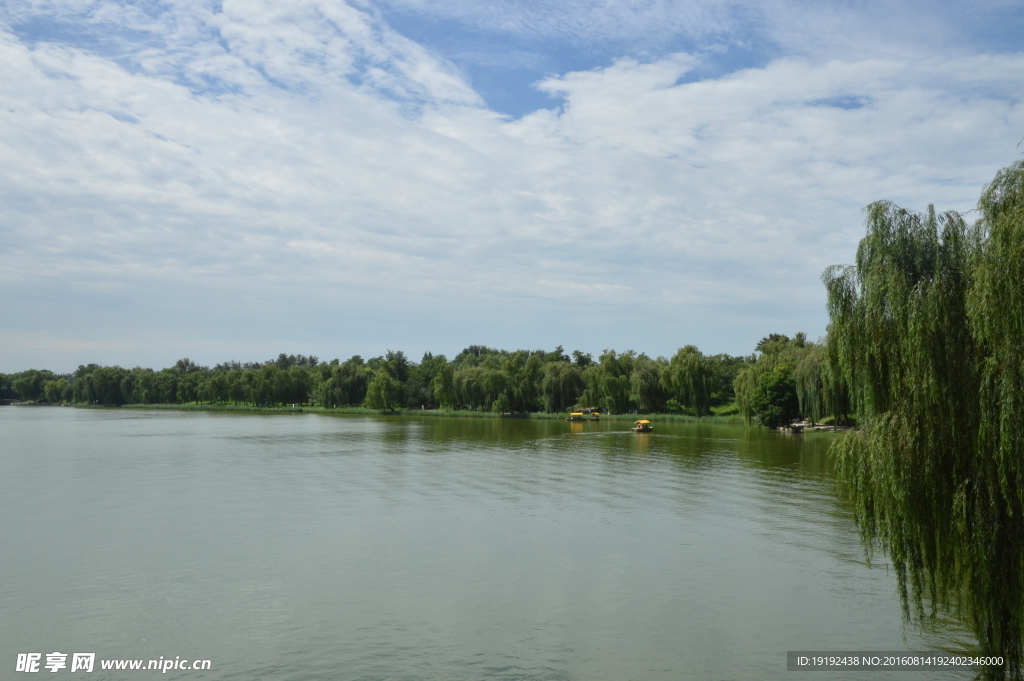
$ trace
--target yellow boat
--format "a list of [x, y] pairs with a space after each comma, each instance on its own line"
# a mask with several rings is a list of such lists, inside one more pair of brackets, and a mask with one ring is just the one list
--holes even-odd
[[581, 412], [571, 412], [569, 417], [565, 420], [570, 421], [584, 421], [584, 414]]
[[632, 431], [640, 433], [651, 432], [653, 428], [649, 420], [636, 420], [632, 429]]

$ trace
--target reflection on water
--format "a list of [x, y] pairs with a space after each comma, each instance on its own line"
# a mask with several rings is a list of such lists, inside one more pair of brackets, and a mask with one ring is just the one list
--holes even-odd
[[[883, 563], [867, 566], [846, 506], [837, 496], [826, 434], [785, 435], [737, 426], [659, 423], [652, 434], [631, 433], [628, 422], [229, 414], [0, 408], [3, 456], [0, 594], [2, 653], [10, 661], [17, 652], [95, 651], [98, 658], [202, 657], [213, 660], [213, 679], [573, 679], [784, 678], [786, 650], [961, 650], [971, 642], [954, 623], [940, 621], [926, 634], [903, 630], [893, 576]], [[946, 672], [926, 678], [970, 678], [969, 674]], [[98, 669], [95, 678], [123, 678]]]

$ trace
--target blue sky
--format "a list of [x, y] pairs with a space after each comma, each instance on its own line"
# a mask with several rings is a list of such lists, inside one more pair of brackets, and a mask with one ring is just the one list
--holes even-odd
[[258, 2], [11, 1], [0, 7], [0, 372], [35, 367], [65, 371], [85, 362], [163, 367], [186, 355], [201, 363], [269, 358], [281, 351], [343, 358], [401, 349], [417, 359], [425, 350], [453, 355], [470, 343], [508, 348], [633, 349], [657, 356], [691, 343], [710, 353], [746, 354], [768, 332], [823, 334], [827, 323], [820, 273], [828, 265], [852, 261], [867, 202], [886, 198], [909, 208], [970, 211], [993, 173], [1019, 158], [1024, 129], [1024, 13], [1018, 3], [779, 2], [541, 2], [429, 0]]

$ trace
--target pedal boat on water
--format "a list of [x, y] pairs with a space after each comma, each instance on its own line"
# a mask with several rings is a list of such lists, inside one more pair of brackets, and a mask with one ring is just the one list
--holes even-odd
[[638, 433], [644, 433], [651, 432], [653, 428], [649, 420], [636, 420], [631, 430]]

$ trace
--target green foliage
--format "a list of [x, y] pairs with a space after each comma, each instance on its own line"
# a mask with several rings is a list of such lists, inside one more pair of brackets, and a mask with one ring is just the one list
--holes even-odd
[[800, 413], [812, 423], [819, 423], [832, 416], [844, 422], [849, 420], [850, 407], [848, 395], [845, 384], [828, 361], [826, 345], [808, 344], [808, 349], [799, 360], [794, 368], [793, 373]]
[[127, 401], [122, 389], [122, 384], [128, 373], [124, 368], [116, 367], [99, 367], [84, 377], [91, 397], [91, 402], [109, 406], [114, 406], [123, 404]]
[[[562, 412], [577, 405], [602, 408], [608, 413], [625, 413], [638, 408], [649, 413], [675, 411], [707, 416], [724, 377], [748, 360], [721, 355], [707, 359], [692, 345], [677, 353], [675, 363], [630, 352], [605, 351], [595, 363], [592, 356], [577, 350], [568, 355], [560, 345], [552, 351], [534, 350], [503, 351], [479, 345], [466, 348], [453, 360], [427, 352], [417, 365], [402, 352], [389, 350], [385, 355], [365, 361], [358, 354], [343, 363], [337, 359], [322, 363], [314, 356], [281, 354], [268, 362], [222, 362], [211, 369], [184, 357], [163, 370], [82, 365], [62, 382], [50, 372], [31, 371], [0, 377], [0, 393], [15, 397], [14, 383], [38, 399], [107, 405], [244, 405], [259, 408], [314, 404], [326, 409], [358, 408], [365, 403], [387, 404], [387, 410], [439, 406], [449, 410], [494, 411], [502, 413]], [[690, 363], [683, 367], [679, 360], [684, 356]], [[367, 396], [374, 380], [373, 396]], [[382, 373], [394, 380], [385, 382]]]
[[757, 386], [750, 397], [750, 408], [753, 415], [761, 425], [770, 428], [780, 428], [788, 425], [800, 415], [799, 406], [792, 366], [787, 363], [778, 363], [771, 370], [761, 374], [757, 380]]
[[280, 353], [278, 358], [272, 362], [281, 370], [288, 370], [294, 367], [299, 367], [312, 368], [317, 366], [319, 362], [318, 358], [314, 356], [294, 355], [288, 355], [284, 353]]
[[364, 402], [371, 376], [371, 372], [364, 364], [362, 358], [357, 355], [340, 364], [321, 365], [319, 372], [320, 380], [317, 400], [319, 404], [327, 408], [331, 408], [360, 405]]
[[177, 361], [173, 369], [179, 373], [193, 373], [203, 371], [204, 369], [188, 358], [184, 358]]
[[[177, 387], [176, 401], [180, 403], [198, 402], [198, 388], [201, 378], [199, 374], [195, 372], [184, 373], [178, 378]], [[274, 365], [266, 365], [264, 373], [267, 377], [264, 385], [265, 393], [269, 396], [273, 394], [273, 383], [276, 376], [281, 371]]]
[[[846, 388], [842, 377], [828, 369], [821, 356], [822, 346], [807, 342], [805, 334], [801, 332], [791, 338], [781, 334], [772, 334], [762, 339], [757, 345], [761, 354], [755, 361], [746, 364], [737, 372], [733, 387], [737, 406], [748, 424], [756, 420], [763, 425], [773, 423], [772, 427], [784, 426], [801, 414], [814, 420], [822, 420], [826, 414], [847, 414]], [[775, 371], [780, 365], [786, 368]]]
[[426, 406], [433, 406], [437, 404], [435, 396], [433, 383], [438, 373], [442, 367], [447, 367], [448, 363], [444, 355], [435, 356], [427, 351], [419, 364], [411, 364], [409, 371], [409, 377], [405, 388], [406, 392], [406, 406], [410, 408], [420, 408]]
[[392, 411], [401, 407], [402, 395], [402, 385], [394, 378], [385, 372], [378, 372], [368, 386], [364, 404], [371, 409], [378, 409], [386, 411]]
[[563, 346], [559, 345], [555, 350], [550, 353], [543, 354], [543, 363], [547, 364], [556, 362], [565, 363], [570, 361], [570, 358], [565, 354]]
[[608, 413], [615, 414], [624, 413], [632, 409], [631, 390], [631, 376], [637, 354], [632, 350], [618, 355], [615, 350], [606, 350], [600, 355], [598, 363], [590, 366], [583, 372], [587, 386], [581, 399], [586, 406], [600, 406]]
[[711, 399], [711, 405], [720, 406], [735, 401], [734, 381], [739, 372], [755, 361], [755, 356], [731, 356], [727, 354], [718, 354], [708, 358], [715, 375]]
[[790, 340], [788, 336], [782, 334], [772, 333], [760, 340], [754, 349], [758, 352], [762, 352], [769, 353], [776, 352], [790, 344]]
[[651, 413], [664, 411], [667, 397], [666, 391], [663, 386], [664, 359], [659, 362], [641, 354], [636, 358], [630, 377], [630, 398], [640, 412]]
[[454, 372], [450, 363], [446, 362], [439, 366], [432, 382], [433, 389], [436, 402], [441, 408], [448, 409], [453, 409], [457, 404], [454, 379]]
[[394, 411], [401, 408], [404, 404], [405, 391], [401, 376], [408, 377], [409, 369], [408, 361], [402, 352], [393, 352], [389, 350], [385, 359], [380, 363], [367, 387], [364, 403], [368, 408], [389, 411]]
[[714, 363], [703, 355], [696, 346], [689, 345], [680, 349], [672, 358], [663, 376], [663, 384], [669, 396], [694, 415], [702, 416], [709, 415], [717, 374]]
[[976, 262], [975, 280], [967, 298], [974, 337], [982, 350], [977, 463], [971, 482], [959, 499], [961, 516], [958, 527], [971, 550], [966, 578], [974, 604], [972, 611], [975, 628], [993, 650], [1001, 646], [1013, 663], [1013, 670], [1019, 674], [1023, 662], [1022, 637], [1024, 630], [1024, 451], [1024, 161], [1001, 171], [984, 191], [979, 205], [982, 215], [980, 226], [983, 247]]
[[46, 402], [53, 403], [59, 403], [65, 401], [70, 395], [69, 389], [70, 385], [66, 379], [60, 378], [61, 379], [50, 380], [46, 381], [43, 386], [43, 397]]
[[493, 407], [494, 412], [524, 412], [539, 409], [539, 390], [542, 373], [542, 354], [528, 354], [523, 350], [508, 355], [502, 359], [501, 371], [506, 377], [504, 388]]
[[492, 368], [497, 368], [497, 364], [501, 356], [508, 353], [505, 351], [499, 350], [480, 345], [473, 345], [466, 348], [457, 355], [452, 361], [453, 366], [456, 370], [464, 368], [486, 365]]
[[454, 406], [472, 410], [476, 409], [489, 408], [493, 400], [485, 393], [483, 377], [489, 372], [486, 368], [478, 366], [467, 367], [453, 372], [453, 384]]
[[16, 394], [13, 389], [12, 384], [15, 377], [16, 376], [0, 373], [0, 400], [12, 400], [16, 398]]
[[884, 202], [868, 206], [867, 233], [858, 248], [856, 266], [831, 268], [825, 274], [831, 320], [827, 353], [831, 366], [849, 386], [852, 406], [866, 426], [861, 431], [848, 433], [834, 445], [841, 477], [850, 492], [866, 547], [880, 546], [892, 559], [906, 613], [924, 616], [923, 601], [964, 615], [974, 628], [983, 655], [1003, 655], [1009, 663], [1005, 670], [985, 670], [992, 678], [1020, 678], [1024, 652], [1024, 438], [1024, 348], [1024, 163], [1003, 170], [983, 194], [979, 205], [983, 219], [971, 228], [955, 213], [919, 215]]
[[541, 383], [541, 391], [543, 399], [544, 410], [550, 413], [567, 411], [575, 404], [585, 388], [582, 372], [579, 367], [566, 361], [555, 361], [546, 365], [544, 369], [544, 376]]
[[591, 353], [584, 353], [578, 350], [574, 350], [572, 354], [575, 365], [582, 370], [594, 364], [593, 357]]
[[52, 380], [56, 377], [52, 372], [30, 369], [19, 374], [12, 380], [11, 387], [20, 400], [27, 401], [39, 401], [43, 399], [44, 393], [44, 384], [48, 381]]
[[385, 361], [388, 373], [400, 383], [404, 384], [408, 381], [410, 370], [410, 364], [404, 352], [388, 350], [385, 356]]

